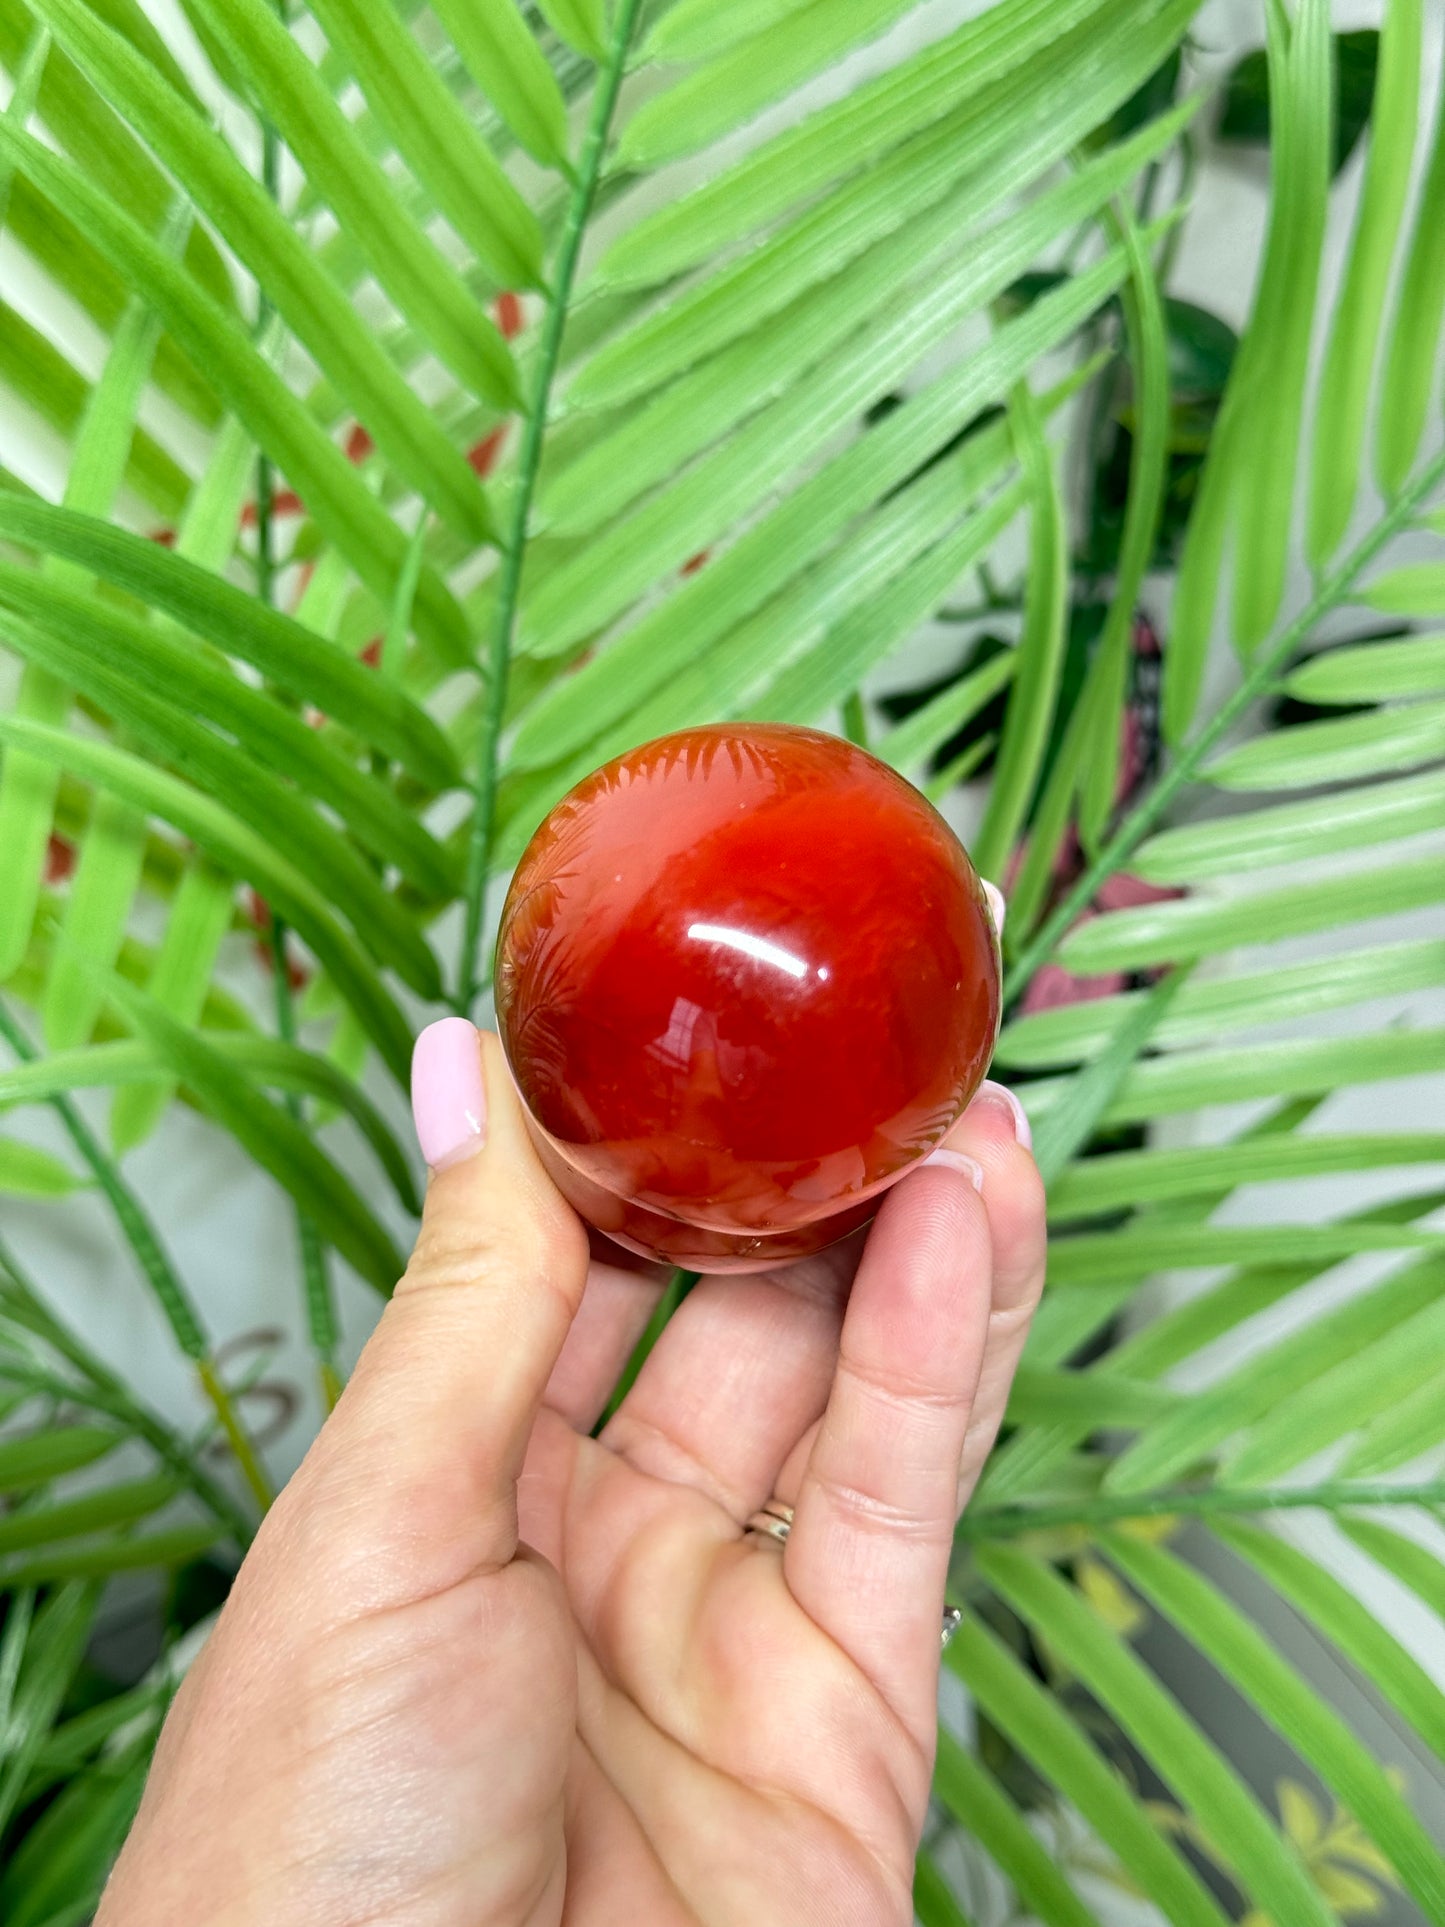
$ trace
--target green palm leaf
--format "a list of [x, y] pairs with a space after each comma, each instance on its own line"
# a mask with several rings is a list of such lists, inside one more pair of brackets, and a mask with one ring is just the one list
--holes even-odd
[[6, 1492], [23, 1491], [96, 1462], [118, 1446], [123, 1435], [114, 1429], [98, 1426], [70, 1425], [0, 1441], [0, 1489]]
[[1398, 289], [1392, 329], [1381, 380], [1376, 439], [1376, 467], [1382, 485], [1392, 496], [1405, 484], [1424, 431], [1435, 374], [1436, 353], [1445, 312], [1445, 240], [1435, 215], [1445, 191], [1445, 100], [1437, 102], [1435, 131], [1428, 166], [1420, 186], [1415, 224]]
[[363, 0], [316, 0], [315, 13], [334, 48], [341, 53], [413, 174], [461, 238], [504, 287], [536, 286], [542, 277], [542, 237], [538, 221], [473, 124], [389, 6], [366, 5]]
[[410, 1057], [410, 1028], [360, 949], [335, 921], [320, 890], [245, 823], [189, 785], [153, 769], [126, 752], [34, 724], [0, 717], [0, 742], [23, 749], [106, 788], [134, 807], [158, 814], [191, 837], [221, 866], [256, 884], [278, 912], [297, 929], [353, 1005], [395, 1076], [404, 1082]]
[[[202, 731], [192, 724], [177, 738], [164, 719], [169, 710], [224, 730], [278, 776], [292, 778], [305, 793], [329, 805], [371, 852], [396, 867], [423, 892], [445, 895], [456, 887], [456, 867], [439, 844], [395, 797], [357, 769], [331, 736], [307, 726], [294, 712], [276, 703], [155, 624], [145, 624], [94, 597], [42, 584], [33, 572], [0, 565], [0, 606], [27, 620], [9, 623], [0, 615], [0, 636], [28, 660], [45, 662], [118, 719], [143, 729], [151, 717], [161, 734], [183, 742], [200, 740]], [[361, 887], [374, 898], [374, 876]]]
[[374, 162], [315, 71], [264, 0], [190, 0], [195, 19], [206, 28], [285, 141], [399, 309], [416, 326], [446, 365], [477, 395], [516, 395], [511, 357], [496, 328], [458, 274], [404, 208], [382, 169]]
[[[149, 232], [158, 233], [170, 217], [173, 192], [169, 181], [65, 50], [52, 48], [44, 60], [32, 109], [15, 121], [21, 128], [35, 112], [87, 176], [107, 182], [111, 192], [131, 210]], [[209, 297], [231, 308], [236, 300], [228, 268], [212, 236], [198, 228], [185, 238], [184, 260]], [[26, 0], [0, 0], [0, 60], [13, 74], [19, 71], [36, 30], [36, 17]]]
[[1441, 1374], [1429, 1375], [1364, 1426], [1342, 1459], [1342, 1472], [1349, 1478], [1374, 1478], [1410, 1463], [1435, 1450], [1445, 1436]]
[[312, 702], [375, 747], [396, 758], [423, 783], [442, 788], [456, 780], [456, 763], [445, 737], [432, 718], [395, 688], [291, 619], [265, 607], [212, 572], [92, 517], [0, 494], [0, 536], [68, 560], [143, 601], [226, 652], [252, 664], [298, 700]]
[[1248, 387], [1241, 387], [1253, 457], [1242, 456], [1235, 485], [1237, 518], [1234, 582], [1234, 635], [1243, 653], [1261, 644], [1278, 613], [1283, 594], [1294, 506], [1300, 432], [1304, 411], [1314, 303], [1326, 223], [1331, 109], [1329, 0], [1303, 0], [1292, 29], [1277, 26], [1284, 9], [1268, 8], [1273, 98], [1279, 102], [1274, 153], [1278, 171], [1256, 306], [1243, 360]]
[[1135, 30], [1157, 10], [1144, 0], [1006, 0], [834, 104], [820, 108], [723, 170], [715, 179], [642, 218], [611, 244], [597, 271], [604, 284], [655, 285], [712, 257], [720, 249], [762, 231], [776, 218], [834, 182], [853, 174], [1007, 75], [1048, 61], [1075, 72], [1093, 41], [1095, 26], [1128, 17]]
[[179, 1025], [143, 995], [115, 977], [108, 992], [130, 1024], [150, 1042], [174, 1074], [195, 1090], [203, 1106], [294, 1198], [300, 1210], [368, 1283], [388, 1296], [406, 1266], [389, 1235], [349, 1180], [286, 1110], [262, 1095], [233, 1061], [214, 1049], [196, 1032]]
[[1138, 967], [1199, 957], [1254, 941], [1265, 931], [1272, 940], [1438, 902], [1445, 888], [1438, 860], [1427, 857], [1331, 878], [1325, 882], [1283, 886], [1242, 897], [1211, 900], [1200, 897], [1125, 911], [1082, 929], [1062, 947], [1062, 957], [1070, 967], [1089, 974], [1124, 966]]
[[1212, 1528], [1221, 1540], [1261, 1572], [1280, 1593], [1348, 1656], [1437, 1755], [1445, 1754], [1445, 1695], [1426, 1671], [1362, 1605], [1347, 1588], [1281, 1537], [1237, 1522], [1219, 1523]]
[[994, 1547], [979, 1556], [979, 1568], [999, 1593], [1044, 1636], [1185, 1801], [1215, 1849], [1235, 1870], [1249, 1895], [1278, 1918], [1333, 1927], [1333, 1919], [1293, 1849], [1282, 1841], [1250, 1793], [1207, 1739], [1127, 1647], [1060, 1578], [1026, 1555]]
[[[135, 700], [133, 683], [122, 673], [103, 673], [101, 656], [17, 619], [0, 617], [0, 637], [32, 660], [63, 662], [88, 683], [137, 743], [198, 787], [198, 791], [231, 811], [277, 853], [307, 874], [326, 877], [325, 893], [378, 959], [394, 968], [423, 996], [439, 996], [440, 980], [434, 957], [411, 919], [378, 880], [376, 873], [330, 824], [293, 791], [255, 766], [253, 759], [162, 702]], [[125, 882], [127, 903], [135, 881], [134, 870], [122, 880], [112, 867], [106, 881]], [[75, 1035], [52, 1041], [72, 1043], [88, 1032], [89, 1024], [80, 1024]], [[133, 856], [138, 870], [140, 850], [136, 845]], [[114, 861], [114, 847], [105, 852]]]
[[1076, 1724], [1032, 1674], [974, 1614], [967, 1612], [947, 1652], [946, 1665], [962, 1679], [984, 1712], [1041, 1774], [1052, 1780], [1085, 1817], [1141, 1887], [1179, 1927], [1220, 1927], [1226, 1916], [1188, 1864], [1151, 1823], [1124, 1777], [1101, 1757]]
[[[27, 172], [46, 189], [133, 284], [144, 284], [149, 299], [193, 358], [206, 367], [228, 406], [270, 452], [363, 579], [384, 595], [404, 559], [405, 542], [395, 524], [384, 514], [341, 454], [321, 433], [248, 340], [238, 323], [208, 299], [157, 242], [73, 168], [30, 137], [16, 134], [0, 120], [0, 151], [22, 160]], [[441, 582], [433, 574], [425, 578], [419, 601], [419, 624], [438, 647], [460, 655], [467, 648], [460, 614]]]
[[[208, 1050], [256, 1084], [318, 1098], [337, 1112], [349, 1115], [373, 1150], [406, 1212], [418, 1216], [420, 1204], [410, 1164], [386, 1121], [358, 1084], [328, 1059], [278, 1039], [245, 1032], [205, 1032]], [[0, 1107], [43, 1102], [58, 1094], [86, 1088], [124, 1088], [147, 1084], [166, 1063], [156, 1046], [131, 1038], [46, 1054], [45, 1058], [0, 1069]]]
[[1318, 420], [1310, 484], [1307, 549], [1316, 568], [1328, 560], [1345, 534], [1355, 502], [1380, 331], [1392, 262], [1409, 188], [1418, 116], [1422, 27], [1420, 0], [1392, 0], [1385, 13], [1366, 171], [1343, 285], [1337, 302], [1320, 384], [1331, 401]]
[[642, 171], [704, 147], [804, 81], [859, 42], [879, 35], [913, 0], [835, 0], [825, 8], [813, 3], [785, 16], [736, 47], [726, 49], [644, 105], [626, 125], [618, 149], [617, 164]]
[[945, 1729], [940, 1731], [934, 1783], [935, 1797], [1002, 1870], [1031, 1912], [1047, 1927], [1102, 1927], [1096, 1915], [1084, 1904], [997, 1781]]
[[566, 104], [553, 72], [512, 0], [434, 0], [434, 10], [483, 93], [502, 113], [519, 142], [545, 165], [563, 166], [566, 160]]
[[1440, 1260], [1426, 1258], [1390, 1277], [1385, 1284], [1363, 1293], [1256, 1354], [1217, 1385], [1195, 1395], [1185, 1407], [1158, 1420], [1116, 1461], [1105, 1481], [1111, 1491], [1138, 1493], [1165, 1484], [1199, 1463], [1240, 1430], [1263, 1418], [1294, 1390], [1311, 1388], [1326, 1372], [1353, 1358], [1360, 1350], [1428, 1308], [1439, 1298]]
[[1445, 1564], [1424, 1546], [1367, 1518], [1348, 1515], [1341, 1520], [1342, 1530], [1376, 1561], [1411, 1591], [1439, 1617], [1445, 1618]]
[[1160, 1606], [1305, 1758], [1370, 1833], [1429, 1920], [1445, 1919], [1445, 1860], [1384, 1770], [1350, 1731], [1215, 1587], [1170, 1554], [1112, 1532], [1105, 1541], [1111, 1558], [1145, 1595]]
[[[1375, 996], [1382, 981], [1403, 992], [1430, 987], [1445, 979], [1445, 942], [1426, 941], [1366, 947], [1287, 968], [1236, 973], [1219, 979], [1191, 981], [1182, 986], [1168, 1015], [1160, 1022], [1157, 1042], [1170, 1045], [1207, 1043], [1284, 1018], [1306, 1016], [1351, 1005]], [[1094, 1056], [1115, 1032], [1121, 1016], [1141, 1001], [1143, 992], [1131, 992], [1030, 1014], [1005, 1026], [998, 1043], [997, 1062], [1017, 1068], [1051, 1068]]]
[[118, 34], [108, 29], [78, 0], [37, 0], [38, 11], [177, 175], [185, 180], [190, 196], [266, 287], [268, 296], [402, 474], [466, 537], [485, 540], [491, 526], [476, 478], [435, 419], [390, 363], [351, 305], [319, 267], [299, 235], [226, 144]]
[[1068, 526], [1057, 467], [1044, 440], [1035, 396], [1023, 383], [1010, 400], [1010, 421], [1031, 505], [1029, 585], [1010, 700], [987, 811], [974, 842], [974, 857], [984, 875], [1001, 874], [1020, 832], [1036, 782], [1054, 714], [1067, 623]]

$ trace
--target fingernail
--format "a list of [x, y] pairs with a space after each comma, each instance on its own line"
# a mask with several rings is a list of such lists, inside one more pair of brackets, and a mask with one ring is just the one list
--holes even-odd
[[415, 1128], [425, 1162], [435, 1172], [477, 1153], [485, 1143], [486, 1101], [478, 1034], [472, 1023], [454, 1016], [431, 1024], [417, 1039], [412, 1058], [411, 1089]]
[[1004, 930], [1006, 915], [1006, 903], [1002, 893], [996, 886], [987, 881], [982, 881], [982, 888], [989, 905], [997, 935], [1001, 940]]
[[1001, 1084], [990, 1079], [981, 1084], [972, 1101], [970, 1108], [981, 1105], [989, 1106], [1008, 1115], [1016, 1140], [1026, 1149], [1032, 1150], [1032, 1133], [1023, 1105], [1013, 1092]]
[[965, 1177], [975, 1190], [981, 1193], [984, 1185], [984, 1171], [981, 1165], [973, 1159], [946, 1146], [940, 1146], [921, 1161], [921, 1168], [941, 1168], [954, 1171]]

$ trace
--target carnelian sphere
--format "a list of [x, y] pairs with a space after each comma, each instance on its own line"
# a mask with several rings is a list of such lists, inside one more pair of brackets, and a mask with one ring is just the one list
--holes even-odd
[[822, 1247], [871, 1217], [881, 1192], [942, 1138], [986, 1073], [1000, 1020], [997, 940], [981, 885], [960, 842], [936, 811], [890, 767], [846, 741], [801, 727], [738, 724], [693, 728], [635, 748], [585, 778], [549, 814], [526, 849], [503, 908], [495, 980], [500, 1035], [546, 1165], [582, 1215], [629, 1249], [700, 1271], [757, 1269]]

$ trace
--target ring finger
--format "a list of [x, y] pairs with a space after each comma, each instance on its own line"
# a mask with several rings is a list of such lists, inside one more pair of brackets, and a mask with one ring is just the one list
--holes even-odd
[[832, 1381], [847, 1284], [856, 1260], [857, 1240], [773, 1273], [739, 1277], [704, 1277], [667, 1325], [628, 1395], [602, 1435], [602, 1443], [648, 1475], [699, 1489], [739, 1523], [770, 1495], [789, 1447], [822, 1411]]

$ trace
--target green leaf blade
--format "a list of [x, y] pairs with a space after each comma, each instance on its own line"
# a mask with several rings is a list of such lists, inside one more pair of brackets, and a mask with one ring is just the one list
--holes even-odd
[[1301, 1927], [1336, 1927], [1333, 1915], [1318, 1894], [1300, 1857], [1278, 1834], [1233, 1771], [1143, 1665], [1062, 1580], [1024, 1555], [994, 1547], [979, 1553], [979, 1568], [1004, 1599], [1039, 1629], [1173, 1787], [1236, 1871], [1247, 1892], [1276, 1918]]
[[595, 61], [604, 59], [608, 50], [604, 0], [538, 0], [539, 11], [552, 29], [563, 42]]
[[1241, 654], [1249, 655], [1268, 633], [1283, 598], [1292, 526], [1314, 307], [1327, 217], [1332, 89], [1328, 0], [1303, 0], [1288, 49], [1271, 37], [1272, 97], [1280, 103], [1273, 154], [1277, 173], [1272, 196], [1270, 225], [1251, 334], [1241, 358], [1247, 363], [1250, 451], [1237, 476], [1234, 636]]
[[[106, 704], [139, 743], [241, 821], [304, 874], [321, 880], [316, 889], [351, 924], [366, 947], [424, 996], [439, 996], [440, 978], [435, 958], [413, 919], [381, 884], [374, 869], [308, 802], [241, 751], [160, 700], [147, 699], [127, 677], [95, 655], [87, 657], [58, 631], [0, 617], [0, 634], [28, 656], [70, 660], [76, 677], [103, 691]], [[143, 858], [143, 817], [116, 802], [98, 815], [101, 834], [91, 869], [83, 861], [72, 894], [66, 928], [79, 933], [78, 955], [109, 961], [116, 955]], [[61, 1043], [80, 1042], [96, 1012], [83, 994], [73, 999], [65, 986]]]
[[119, 749], [11, 718], [0, 717], [0, 742], [20, 748], [115, 793], [120, 799], [172, 822], [231, 873], [254, 883], [275, 909], [301, 934], [357, 1011], [397, 1080], [406, 1083], [410, 1054], [410, 1027], [364, 956], [334, 920], [315, 886], [244, 824], [200, 792]]
[[196, 1034], [175, 1023], [149, 999], [115, 977], [109, 992], [135, 1030], [153, 1045], [175, 1074], [196, 1090], [207, 1110], [294, 1198], [298, 1207], [366, 1282], [388, 1296], [405, 1266], [390, 1236], [350, 1182], [299, 1123], [257, 1091], [241, 1069]]
[[1010, 1881], [1030, 1913], [1047, 1927], [1102, 1927], [1095, 1914], [1085, 1905], [998, 1782], [945, 1728], [940, 1728], [934, 1778], [935, 1796], [984, 1848]]
[[441, 730], [422, 709], [390, 684], [295, 620], [265, 606], [212, 571], [102, 520], [0, 492], [0, 535], [41, 552], [64, 557], [171, 617], [177, 623], [252, 665], [300, 701], [312, 703], [398, 761], [426, 785], [444, 789], [459, 779], [455, 756]]
[[618, 148], [618, 166], [646, 172], [710, 144], [844, 54], [852, 46], [881, 34], [912, 0], [815, 0], [737, 46], [727, 50], [640, 107], [625, 126]]
[[1420, 1261], [1272, 1345], [1260, 1349], [1219, 1383], [1194, 1395], [1186, 1407], [1159, 1420], [1117, 1459], [1105, 1479], [1105, 1490], [1122, 1494], [1145, 1493], [1178, 1479], [1294, 1391], [1308, 1388], [1325, 1373], [1427, 1308], [1438, 1295], [1438, 1260]]
[[1289, 693], [1308, 703], [1373, 703], [1427, 696], [1445, 696], [1445, 635], [1425, 635], [1397, 641], [1382, 641], [1328, 650], [1292, 672], [1283, 685]]
[[1430, 1383], [1435, 1378], [1445, 1324], [1445, 1302], [1427, 1307], [1364, 1347], [1352, 1358], [1341, 1361], [1289, 1396], [1281, 1398], [1227, 1457], [1228, 1480], [1244, 1485], [1270, 1483]]
[[1305, 1758], [1387, 1855], [1405, 1886], [1430, 1919], [1445, 1918], [1445, 1860], [1385, 1773], [1347, 1727], [1214, 1586], [1170, 1554], [1112, 1532], [1105, 1537], [1111, 1559], [1256, 1706], [1275, 1729]]
[[124, 1434], [110, 1427], [65, 1423], [50, 1429], [0, 1441], [0, 1489], [7, 1493], [22, 1491], [97, 1462], [121, 1444]]
[[816, 192], [866, 167], [883, 154], [1010, 75], [1051, 61], [1078, 74], [1095, 53], [1097, 43], [1126, 16], [1137, 32], [1139, 8], [1130, 0], [1005, 0], [892, 70], [764, 143], [709, 182], [647, 216], [612, 244], [599, 265], [598, 278], [603, 285], [654, 285], [709, 258], [722, 248], [753, 235]]
[[1057, 698], [1068, 606], [1068, 521], [1055, 461], [1044, 439], [1035, 398], [1025, 384], [1017, 390], [1010, 407], [1021, 468], [1031, 496], [1030, 560], [1023, 630], [988, 806], [974, 844], [974, 859], [982, 875], [1002, 875], [1022, 826], [1040, 769]]
[[154, 69], [78, 0], [37, 0], [37, 7], [60, 39], [187, 186], [187, 192], [265, 287], [268, 298], [336, 384], [383, 451], [463, 537], [476, 541], [488, 539], [490, 522], [475, 474], [410, 388], [261, 185], [245, 171], [228, 145], [176, 96]]
[[[1189, 886], [1346, 851], [1445, 827], [1445, 772], [1428, 772], [1414, 777], [1317, 794], [1302, 802], [1281, 804], [1162, 831], [1147, 840], [1131, 860], [1133, 872], [1154, 883]], [[1259, 754], [1252, 767], [1271, 784], [1313, 764], [1311, 752], [1297, 759], [1286, 743]], [[1394, 734], [1371, 723], [1364, 731], [1366, 744]], [[1359, 742], [1334, 738], [1335, 749], [1354, 758]]]
[[[337, 1063], [282, 1040], [251, 1033], [206, 1031], [203, 1040], [207, 1048], [253, 1082], [310, 1097], [351, 1119], [375, 1154], [403, 1209], [412, 1216], [419, 1216], [420, 1202], [410, 1164], [388, 1125], [357, 1082]], [[169, 1061], [154, 1047], [131, 1037], [49, 1055], [31, 1062], [0, 1069], [0, 1107], [45, 1102], [57, 1094], [85, 1088], [113, 1088], [120, 1092], [149, 1086]]]
[[542, 278], [542, 235], [537, 220], [473, 123], [390, 6], [368, 4], [366, 0], [315, 0], [314, 11], [333, 46], [344, 55], [360, 86], [415, 175], [461, 238], [504, 287], [538, 286]]
[[159, 1511], [175, 1497], [180, 1487], [174, 1473], [166, 1472], [118, 1484], [73, 1498], [50, 1502], [28, 1510], [14, 1512], [0, 1520], [0, 1554], [7, 1554], [134, 1523]]
[[1047, 1779], [1051, 1780], [1117, 1854], [1126, 1870], [1179, 1927], [1222, 1927], [1225, 1915], [1183, 1858], [1169, 1846], [1146, 1816], [1133, 1788], [1099, 1754], [1066, 1709], [972, 1612], [967, 1612], [947, 1650], [944, 1664], [961, 1678], [985, 1714]]
[[1218, 1537], [1265, 1576], [1271, 1584], [1332, 1641], [1423, 1739], [1437, 1757], [1445, 1757], [1445, 1694], [1421, 1665], [1340, 1582], [1280, 1535], [1240, 1523], [1217, 1521], [1212, 1528]]
[[464, 282], [414, 220], [313, 67], [266, 0], [188, 0], [191, 19], [208, 32], [297, 157], [307, 177], [333, 211], [343, 231], [354, 241], [390, 297], [470, 392], [506, 407], [517, 399], [516, 371], [507, 344]]
[[1445, 238], [1438, 212], [1445, 203], [1445, 100], [1443, 96], [1437, 105], [1433, 143], [1421, 187], [1414, 228], [1399, 285], [1380, 390], [1375, 455], [1377, 476], [1387, 497], [1393, 498], [1405, 486], [1424, 433], [1435, 383], [1438, 345], [1445, 313]]
[[[188, 866], [175, 897], [147, 986], [150, 995], [173, 1017], [187, 1026], [199, 1022], [224, 938], [231, 927], [234, 905], [234, 884], [230, 877], [199, 857]], [[110, 1116], [111, 1143], [118, 1157], [147, 1139], [159, 1123], [177, 1088], [173, 1079], [162, 1077], [116, 1090]]]
[[512, 0], [433, 0], [433, 9], [476, 82], [524, 148], [546, 167], [566, 166], [567, 115], [565, 102], [552, 69]]
[[1357, 494], [1376, 356], [1396, 241], [1405, 210], [1418, 119], [1423, 22], [1420, 0], [1391, 0], [1385, 11], [1366, 168], [1344, 278], [1337, 300], [1319, 385], [1324, 404], [1317, 412], [1308, 504], [1307, 553], [1317, 571], [1331, 559], [1348, 529]]
[[1065, 967], [1083, 976], [1187, 961], [1258, 942], [1273, 941], [1435, 904], [1445, 897], [1445, 877], [1438, 858], [1426, 857], [1328, 877], [1319, 881], [1214, 899], [1197, 896], [1112, 912], [1077, 928], [1059, 949]]
[[445, 897], [457, 888], [456, 865], [380, 780], [360, 772], [328, 736], [309, 727], [303, 719], [206, 658], [180, 636], [134, 619], [98, 599], [39, 583], [32, 572], [0, 564], [0, 606], [29, 618], [8, 628], [0, 612], [0, 636], [27, 657], [48, 665], [110, 712], [132, 723], [151, 716], [168, 742], [176, 739], [174, 713], [229, 732], [267, 768], [333, 809], [370, 851], [396, 866], [419, 890]]

